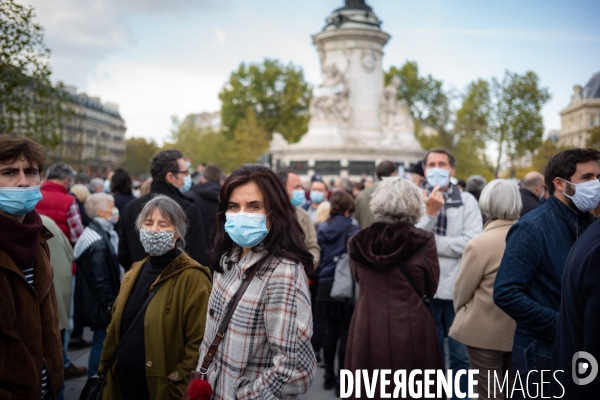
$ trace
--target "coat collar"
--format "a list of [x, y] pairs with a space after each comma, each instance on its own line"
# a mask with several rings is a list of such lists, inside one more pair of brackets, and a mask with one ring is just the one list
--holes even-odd
[[235, 268], [236, 273], [242, 278], [245, 277], [247, 270], [267, 255], [267, 252], [260, 244], [243, 257], [240, 260], [242, 247], [234, 244], [234, 247], [229, 255], [224, 255], [221, 260], [221, 266], [224, 272], [232, 268], [231, 267]]
[[594, 216], [589, 212], [584, 212], [572, 209], [553, 195], [551, 195], [547, 201], [549, 209], [560, 218], [567, 222], [569, 226], [577, 232], [577, 237], [579, 234], [578, 229], [580, 225], [582, 231], [594, 222]]
[[511, 226], [518, 221], [514, 220], [508, 220], [494, 219], [492, 220], [488, 220], [484, 225], [483, 231], [487, 231], [498, 228], [507, 226]]
[[192, 203], [192, 200], [182, 194], [179, 189], [172, 185], [161, 181], [153, 182], [151, 186], [151, 193], [156, 194], [163, 194], [171, 198], [175, 197], [186, 200], [188, 202]]
[[50, 192], [58, 192], [66, 194], [69, 194], [68, 190], [62, 185], [49, 181], [45, 181], [41, 186], [40, 190], [42, 190]]

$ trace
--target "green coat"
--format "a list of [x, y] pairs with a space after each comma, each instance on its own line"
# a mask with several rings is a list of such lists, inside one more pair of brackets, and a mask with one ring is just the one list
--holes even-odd
[[353, 216], [358, 222], [361, 228], [363, 229], [367, 228], [375, 222], [375, 217], [370, 209], [370, 202], [372, 198], [373, 193], [378, 185], [380, 181], [378, 181], [368, 188], [364, 189], [355, 199], [355, 211]]
[[[181, 399], [190, 379], [190, 372], [196, 369], [199, 357], [199, 349], [204, 333], [209, 296], [212, 288], [209, 268], [200, 265], [183, 252], [168, 265], [150, 288], [151, 291], [158, 282], [165, 281], [149, 304], [144, 317], [145, 335], [146, 373], [147, 383], [151, 399]], [[113, 316], [108, 328], [100, 363], [100, 371], [118, 344], [123, 310], [133, 287], [147, 258], [134, 264], [123, 278], [119, 294], [112, 309]], [[115, 367], [119, 357], [108, 372], [106, 378], [106, 383], [103, 393], [103, 400], [115, 400], [122, 399], [118, 375], [115, 371]]]
[[72, 265], [74, 261], [73, 249], [69, 241], [62, 231], [51, 218], [41, 215], [44, 226], [55, 236], [47, 241], [50, 251], [50, 263], [53, 269], [53, 281], [56, 293], [59, 318], [59, 325], [61, 330], [65, 329], [69, 327], [69, 316], [71, 307], [72, 289]]

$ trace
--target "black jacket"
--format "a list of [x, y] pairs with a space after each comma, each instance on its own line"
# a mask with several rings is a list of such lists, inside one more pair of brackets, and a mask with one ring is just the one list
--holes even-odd
[[187, 194], [187, 196], [193, 200], [195, 206], [199, 208], [203, 221], [203, 227], [205, 238], [210, 241], [211, 232], [215, 222], [215, 217], [218, 210], [218, 198], [221, 186], [218, 182], [209, 181], [204, 184], [193, 186]]
[[535, 194], [529, 190], [522, 187], [519, 191], [521, 195], [523, 206], [520, 216], [522, 217], [524, 215], [543, 204]]
[[128, 203], [123, 210], [120, 220], [119, 239], [119, 249], [118, 256], [119, 262], [127, 271], [134, 262], [144, 259], [147, 255], [139, 239], [139, 233], [135, 227], [135, 221], [146, 203], [158, 194], [166, 195], [175, 201], [181, 206], [187, 217], [188, 221], [188, 227], [186, 237], [186, 253], [193, 259], [202, 265], [208, 266], [208, 254], [207, 241], [204, 234], [202, 217], [197, 207], [193, 204], [192, 200], [186, 197], [175, 187], [165, 182], [153, 182], [150, 193], [135, 200]]
[[[595, 221], [579, 238], [575, 243], [565, 264], [561, 293], [561, 302], [552, 358], [552, 371], [563, 370], [564, 372], [557, 372], [556, 376], [563, 386], [557, 384], [554, 379], [550, 379], [552, 394], [556, 397], [561, 397], [567, 399], [590, 399], [597, 398], [600, 388], [600, 378], [596, 377], [591, 383], [583, 385], [575, 384], [573, 377], [584, 378], [591, 376], [590, 368], [582, 374], [578, 373], [579, 366], [587, 361], [589, 367], [594, 363], [582, 356], [573, 361], [575, 354], [581, 351], [589, 353], [596, 361], [596, 369], [600, 360], [600, 293], [598, 285], [600, 280], [600, 221]], [[571, 370], [575, 364], [576, 371]]]
[[110, 323], [112, 306], [118, 294], [120, 286], [120, 271], [116, 254], [110, 241], [109, 235], [95, 220], [91, 220], [87, 228], [94, 232], [84, 232], [79, 240], [83, 242], [78, 245], [85, 245], [85, 250], [80, 254], [76, 254], [77, 271], [74, 298], [74, 320], [80, 323], [84, 326], [88, 326], [93, 330], [106, 328]]

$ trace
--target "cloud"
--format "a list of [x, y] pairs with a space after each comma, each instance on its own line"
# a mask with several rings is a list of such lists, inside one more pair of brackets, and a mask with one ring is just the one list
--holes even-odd
[[216, 9], [228, 1], [210, 0], [93, 0], [84, 1], [78, 0], [25, 0], [25, 4], [33, 6], [36, 11], [37, 19], [45, 29], [45, 40], [52, 53], [52, 63], [54, 71], [60, 76], [68, 76], [70, 82], [81, 86], [85, 81], [85, 76], [101, 61], [107, 59], [110, 55], [136, 44], [130, 26], [130, 19], [139, 16], [169, 16], [184, 17], [191, 12]]
[[214, 32], [215, 38], [218, 44], [221, 45], [225, 44], [226, 40], [226, 37], [224, 32], [220, 29], [215, 27], [214, 30]]
[[171, 126], [169, 116], [176, 115], [182, 118], [191, 113], [196, 113], [200, 110], [219, 110], [220, 104], [217, 94], [224, 81], [219, 77], [188, 70], [134, 62], [107, 63], [103, 62], [99, 65], [94, 74], [90, 75], [87, 87], [88, 93], [92, 95], [102, 94], [102, 101], [114, 102], [119, 104], [120, 112], [126, 123], [128, 137], [141, 137], [152, 138], [161, 143], [169, 137]]
[[600, 36], [584, 34], [574, 32], [559, 30], [523, 30], [481, 29], [447, 29], [423, 28], [407, 27], [403, 29], [408, 33], [422, 36], [439, 37], [449, 37], [453, 36], [466, 37], [476, 37], [490, 39], [523, 41], [557, 43], [590, 42], [600, 42]]

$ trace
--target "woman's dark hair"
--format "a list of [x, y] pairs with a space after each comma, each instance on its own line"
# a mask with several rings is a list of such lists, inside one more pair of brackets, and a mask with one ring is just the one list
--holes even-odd
[[211, 246], [209, 260], [212, 267], [218, 272], [223, 272], [220, 262], [222, 255], [231, 253], [234, 243], [224, 229], [229, 198], [234, 190], [239, 187], [252, 182], [258, 186], [264, 197], [264, 202], [271, 224], [270, 231], [259, 247], [266, 249], [269, 257], [274, 257], [288, 260], [302, 264], [307, 272], [313, 271], [314, 265], [314, 258], [307, 250], [304, 240], [304, 232], [297, 218], [295, 210], [290, 201], [287, 191], [276, 174], [266, 167], [259, 164], [245, 164], [231, 173], [220, 190], [218, 208], [211, 236]]
[[127, 171], [122, 168], [117, 168], [114, 172], [111, 180], [110, 189], [112, 193], [117, 193], [125, 195], [132, 195], [132, 181], [131, 177]]
[[344, 191], [339, 191], [333, 192], [329, 199], [331, 208], [330, 211], [330, 216], [332, 217], [336, 215], [344, 215], [346, 211], [353, 213], [355, 209], [355, 204], [353, 199], [351, 195]]

